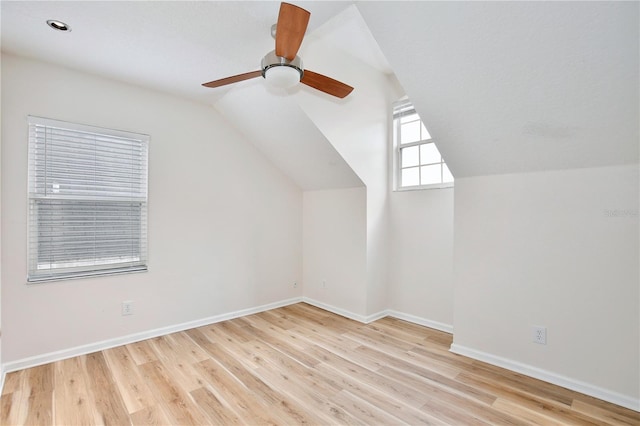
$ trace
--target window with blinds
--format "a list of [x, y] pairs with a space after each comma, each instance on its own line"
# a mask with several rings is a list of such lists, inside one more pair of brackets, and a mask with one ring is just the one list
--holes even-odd
[[436, 145], [413, 105], [407, 98], [394, 104], [393, 109], [394, 142], [395, 150], [396, 188], [401, 189], [441, 188], [453, 186], [454, 178], [449, 170]]
[[138, 134], [94, 127], [29, 116], [28, 120], [29, 132], [29, 165], [28, 188], [29, 210], [28, 243], [28, 281], [33, 282], [107, 274], [143, 271], [147, 270], [147, 235], [148, 135]]

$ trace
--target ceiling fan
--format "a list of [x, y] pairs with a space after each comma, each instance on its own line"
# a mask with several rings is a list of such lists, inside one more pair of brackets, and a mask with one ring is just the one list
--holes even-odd
[[333, 96], [343, 98], [353, 91], [353, 87], [326, 76], [303, 68], [302, 61], [297, 55], [307, 27], [311, 13], [297, 6], [283, 2], [280, 7], [278, 19], [275, 29], [275, 50], [266, 54], [261, 63], [261, 70], [254, 71], [208, 82], [202, 85], [206, 87], [214, 88], [262, 76], [269, 82], [278, 87], [293, 87], [299, 82]]

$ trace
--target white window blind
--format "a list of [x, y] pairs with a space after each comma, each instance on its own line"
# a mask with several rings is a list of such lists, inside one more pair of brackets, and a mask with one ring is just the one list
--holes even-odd
[[138, 134], [100, 128], [29, 116], [29, 165], [28, 188], [29, 210], [28, 245], [29, 254], [28, 282], [96, 275], [141, 271], [147, 270], [147, 231], [148, 135]]

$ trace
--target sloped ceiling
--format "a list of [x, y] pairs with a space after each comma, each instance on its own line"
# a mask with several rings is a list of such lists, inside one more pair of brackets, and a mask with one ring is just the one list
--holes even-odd
[[313, 190], [362, 186], [362, 182], [311, 120], [296, 103], [292, 102], [288, 93], [271, 93], [262, 80], [256, 80], [241, 84], [230, 94], [216, 102], [216, 109], [232, 123], [277, 166], [295, 181], [299, 187], [305, 190]]
[[358, 7], [399, 80], [414, 103], [445, 159], [456, 177], [637, 163], [639, 142], [639, 2], [361, 2]]
[[[312, 13], [307, 35], [357, 58], [378, 73], [394, 73], [422, 116], [456, 177], [530, 171], [638, 163], [638, 77], [639, 63], [638, 2], [338, 2], [295, 2]], [[295, 97], [268, 92], [262, 79], [218, 89], [201, 88], [201, 82], [258, 69], [260, 58], [274, 47], [269, 32], [277, 17], [279, 2], [178, 1], [174, 2], [2, 2], [2, 51], [39, 59], [214, 105], [233, 123], [244, 126], [245, 134], [304, 189], [351, 186], [360, 183], [314, 124], [295, 103]], [[317, 62], [305, 56], [305, 42], [299, 53], [309, 68], [330, 76], [341, 76], [341, 61]], [[48, 19], [61, 19], [73, 27], [69, 34], [55, 33], [43, 23]], [[288, 144], [305, 136], [311, 143], [294, 147], [290, 156], [277, 141]], [[340, 108], [341, 103], [327, 97], [326, 108]], [[321, 157], [324, 168], [304, 167]], [[358, 82], [346, 82], [356, 87], [353, 96], [358, 96]], [[352, 19], [354, 8], [364, 19]], [[286, 127], [285, 113], [295, 125]], [[313, 91], [304, 85], [296, 91]]]

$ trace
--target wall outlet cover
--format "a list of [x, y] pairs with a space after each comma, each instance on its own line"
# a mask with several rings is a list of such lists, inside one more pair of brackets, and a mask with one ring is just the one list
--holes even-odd
[[533, 332], [533, 337], [532, 339], [534, 343], [536, 343], [546, 345], [547, 339], [547, 331], [546, 327], [538, 326], [533, 326], [532, 330]]

